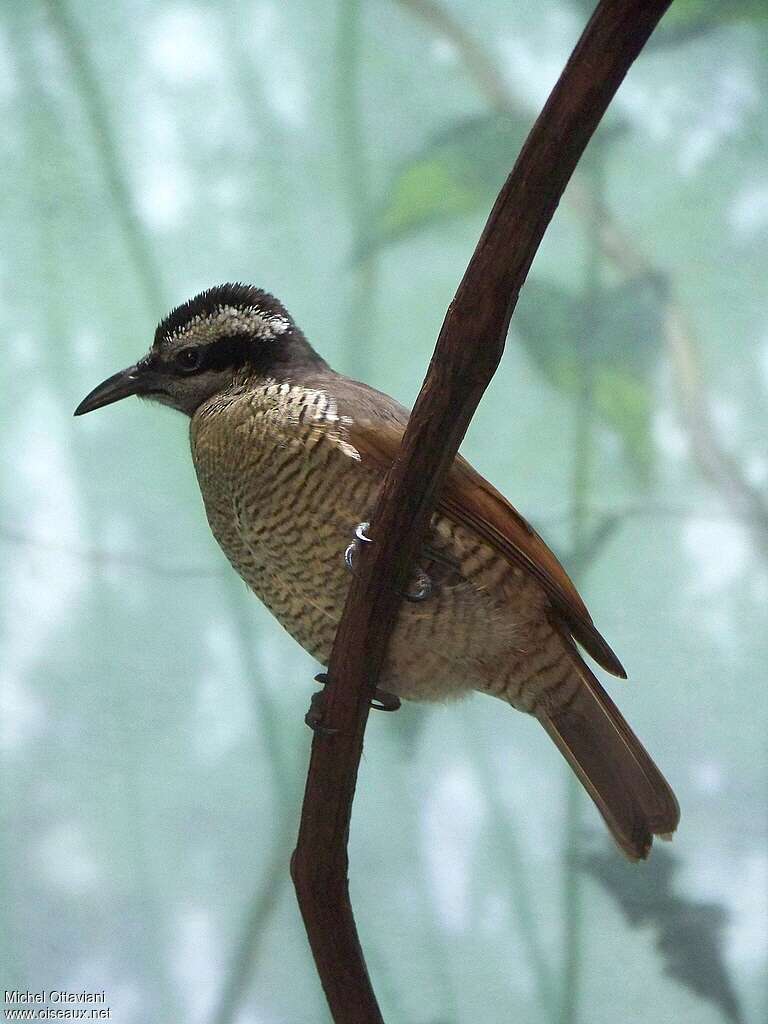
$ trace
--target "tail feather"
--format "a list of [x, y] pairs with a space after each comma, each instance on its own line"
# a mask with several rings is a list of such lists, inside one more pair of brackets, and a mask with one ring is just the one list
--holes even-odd
[[669, 839], [679, 822], [679, 807], [672, 789], [597, 679], [580, 659], [577, 669], [582, 681], [574, 697], [564, 709], [540, 713], [539, 718], [550, 736], [567, 759], [602, 815], [619, 846], [631, 860], [644, 859], [649, 853], [654, 835]]

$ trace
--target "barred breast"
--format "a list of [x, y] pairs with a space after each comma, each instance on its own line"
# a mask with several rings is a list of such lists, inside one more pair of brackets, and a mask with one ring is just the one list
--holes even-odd
[[[211, 529], [233, 567], [293, 637], [324, 665], [327, 661], [351, 580], [343, 556], [358, 523], [369, 518], [381, 483], [380, 472], [365, 464], [350, 442], [332, 399], [325, 392], [288, 383], [269, 382], [259, 387], [234, 387], [205, 403], [192, 420], [191, 441], [194, 462]], [[511, 566], [469, 531], [441, 516], [433, 517], [430, 555], [421, 564], [436, 584], [432, 595], [425, 603], [403, 603], [382, 675], [381, 686], [402, 696], [420, 700], [444, 699], [481, 688], [531, 710], [522, 682], [530, 673], [530, 658], [547, 660], [546, 646], [552, 631], [543, 615], [544, 595], [536, 582]]]

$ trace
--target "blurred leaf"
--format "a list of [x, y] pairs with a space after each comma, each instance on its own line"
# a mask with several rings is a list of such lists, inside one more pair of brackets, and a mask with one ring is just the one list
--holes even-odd
[[360, 257], [373, 249], [415, 233], [428, 225], [448, 220], [489, 206], [510, 170], [530, 124], [530, 119], [495, 114], [466, 120], [433, 137], [421, 152], [405, 162], [396, 173], [387, 193], [387, 197], [374, 220], [369, 237], [359, 240], [357, 252]]
[[578, 300], [560, 285], [534, 278], [527, 281], [522, 291], [515, 311], [513, 324], [520, 333], [525, 347], [533, 362], [547, 380], [558, 389], [571, 393], [575, 392], [580, 379], [580, 365], [578, 339], [580, 316]]
[[[463, 121], [434, 136], [418, 154], [404, 162], [397, 171], [387, 191], [387, 197], [375, 217], [368, 235], [358, 240], [356, 256], [361, 259], [375, 249], [415, 234], [426, 228], [479, 210], [488, 212], [511, 168], [532, 124], [530, 118], [496, 113]], [[611, 114], [609, 122], [602, 126], [582, 159], [586, 165], [598, 151], [626, 135], [629, 125]]]
[[667, 292], [666, 284], [659, 274], [646, 274], [602, 290], [595, 308], [591, 312], [592, 330], [586, 340], [591, 358], [595, 361], [634, 369], [639, 374], [646, 374], [654, 364], [661, 336], [663, 315]]
[[[729, 23], [750, 20], [761, 22], [768, 20], [768, 5], [765, 0], [731, 0], [727, 3], [717, 3], [712, 0], [675, 0], [649, 41], [648, 49], [657, 49], [680, 45], [708, 34]], [[586, 16], [590, 16], [596, 7], [596, 0], [579, 0], [579, 6]]]
[[624, 372], [608, 367], [600, 367], [595, 375], [594, 392], [595, 407], [602, 419], [620, 434], [628, 455], [642, 476], [646, 478], [650, 471], [653, 458], [653, 444], [651, 436], [651, 420], [653, 404], [652, 394], [647, 383]]
[[662, 34], [683, 25], [704, 25], [715, 27], [730, 22], [749, 20], [763, 21], [768, 19], [768, 6], [764, 0], [730, 0], [726, 3], [714, 3], [710, 0], [676, 0], [665, 15], [660, 27]]
[[514, 320], [530, 358], [545, 378], [556, 388], [569, 395], [578, 394], [587, 369], [591, 374], [595, 409], [600, 418], [619, 435], [634, 466], [644, 479], [649, 474], [653, 456], [651, 433], [652, 395], [652, 373], [659, 347], [665, 285], [657, 276], [648, 275], [600, 290], [596, 302], [590, 305], [561, 286], [535, 279], [530, 280], [523, 289]]
[[584, 869], [601, 883], [616, 900], [631, 926], [638, 927], [649, 924], [655, 926], [658, 949], [664, 961], [666, 973], [703, 999], [717, 1006], [728, 1019], [738, 1024], [742, 1021], [741, 1011], [724, 958], [723, 933], [728, 921], [728, 914], [720, 904], [695, 902], [677, 893], [675, 883], [678, 861], [670, 851], [655, 845], [651, 858], [641, 869], [617, 857], [614, 848], [586, 855], [582, 862]]

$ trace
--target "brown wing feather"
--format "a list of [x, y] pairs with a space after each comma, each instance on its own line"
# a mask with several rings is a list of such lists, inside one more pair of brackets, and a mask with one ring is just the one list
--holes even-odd
[[[438, 506], [439, 511], [454, 521], [472, 530], [511, 563], [524, 569], [536, 577], [550, 598], [553, 621], [568, 631], [605, 670], [623, 678], [626, 674], [619, 660], [594, 626], [588, 611], [570, 578], [553, 553], [536, 532], [508, 501], [463, 458], [458, 456], [451, 470]], [[407, 411], [391, 398], [354, 381], [345, 381], [343, 391], [336, 386], [333, 392], [338, 401], [339, 413], [349, 417], [349, 439], [365, 462], [374, 463], [384, 472], [389, 469], [399, 449], [408, 415]]]
[[574, 637], [603, 668], [615, 675], [626, 678], [626, 673], [617, 657], [595, 627], [590, 615], [575, 586], [557, 558], [537, 533], [512, 505], [465, 460], [459, 455], [451, 471], [439, 506], [450, 518], [469, 527], [501, 553], [508, 561], [529, 571], [541, 583], [551, 600], [553, 617], [565, 626]]

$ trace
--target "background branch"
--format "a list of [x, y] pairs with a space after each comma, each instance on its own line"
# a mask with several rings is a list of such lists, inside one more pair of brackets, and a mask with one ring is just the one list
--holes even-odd
[[351, 809], [369, 705], [381, 669], [411, 565], [424, 536], [435, 499], [481, 397], [499, 363], [512, 311], [536, 250], [576, 164], [627, 71], [669, 5], [669, 0], [602, 0], [586, 28], [501, 191], [444, 322], [426, 378], [409, 421], [399, 456], [388, 476], [373, 517], [373, 542], [354, 577], [331, 655], [324, 725], [337, 733], [314, 737], [297, 848], [291, 866], [301, 910], [326, 996], [337, 1024], [366, 1024], [383, 1020], [365, 966], [352, 914], [347, 881], [347, 845]]

